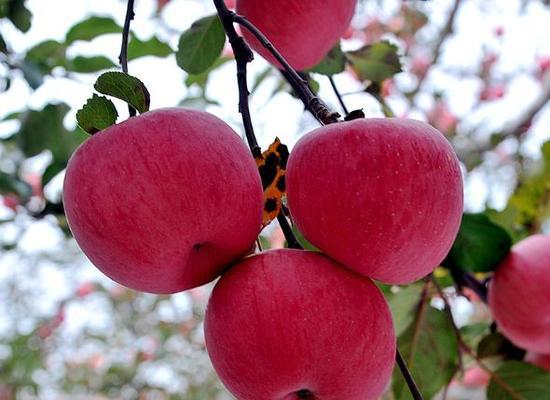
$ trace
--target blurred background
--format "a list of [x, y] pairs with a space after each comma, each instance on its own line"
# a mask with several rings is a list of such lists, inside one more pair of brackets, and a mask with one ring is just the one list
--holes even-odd
[[[102, 70], [117, 68], [126, 2], [107, 0], [0, 0], [0, 399], [231, 399], [214, 374], [204, 346], [202, 320], [211, 285], [171, 296], [148, 295], [123, 288], [102, 275], [86, 260], [69, 233], [60, 200], [63, 172], [71, 152], [87, 137], [76, 125], [76, 112], [92, 94], [94, 81]], [[465, 181], [465, 208], [472, 212], [486, 211], [518, 240], [531, 232], [550, 232], [550, 145], [543, 146], [550, 136], [550, 8], [547, 0], [443, 0], [421, 1], [367, 0], [360, 1], [353, 22], [341, 44], [346, 51], [385, 39], [397, 45], [403, 71], [382, 81], [374, 94], [359, 71], [351, 67], [333, 77], [349, 109], [362, 108], [368, 116], [383, 116], [390, 108], [395, 115], [428, 121], [446, 135], [460, 155]], [[228, 46], [219, 64], [207, 74], [189, 75], [179, 68], [174, 57], [180, 35], [197, 19], [216, 11], [209, 0], [136, 0], [129, 72], [143, 81], [151, 93], [151, 109], [177, 105], [202, 108], [218, 115], [242, 134], [234, 63]], [[258, 56], [249, 68], [253, 121], [263, 150], [277, 137], [291, 147], [301, 135], [318, 126], [278, 72]], [[437, 396], [449, 399], [483, 399], [488, 376], [474, 368], [457, 371]], [[458, 296], [449, 283], [449, 297], [458, 327], [489, 327], [489, 313], [475, 297]], [[312, 73], [312, 84], [332, 109], [339, 110], [339, 103], [326, 77]], [[263, 247], [283, 247], [284, 238], [274, 223], [262, 232]], [[128, 115], [124, 103], [116, 103], [122, 119]]]

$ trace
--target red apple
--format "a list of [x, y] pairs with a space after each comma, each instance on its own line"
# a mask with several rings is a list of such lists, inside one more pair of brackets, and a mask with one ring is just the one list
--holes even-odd
[[230, 269], [217, 283], [208, 305], [205, 318], [205, 334], [207, 349], [214, 366], [222, 381], [239, 400], [292, 400], [296, 399], [325, 400], [364, 400], [375, 399], [382, 394], [391, 376], [395, 355], [395, 337], [391, 315], [384, 297], [372, 281], [338, 264], [322, 254], [300, 250], [278, 249], [248, 257]]
[[[357, 0], [325, 0], [321, 2], [314, 0], [281, 0], [277, 1], [269, 0], [237, 0], [237, 12], [244, 16], [263, 32], [294, 69], [301, 70], [312, 67], [319, 63], [346, 32], [353, 16]], [[274, 65], [281, 66], [253, 35], [243, 28], [243, 35], [252, 48]]]
[[489, 305], [500, 330], [507, 337], [515, 344], [520, 347], [535, 352], [550, 353], [550, 235], [533, 235], [516, 244], [509, 254], [496, 270], [489, 287]]
[[260, 177], [252, 157], [239, 136], [225, 123], [213, 115], [199, 111], [172, 108], [153, 111], [131, 119], [95, 134], [76, 151], [69, 162], [65, 178], [63, 194], [65, 209], [70, 227], [81, 249], [99, 269], [112, 279], [130, 288], [153, 293], [173, 293], [204, 284], [214, 279], [231, 263], [248, 252], [253, 245], [261, 226], [263, 197]]
[[422, 122], [405, 119], [360, 119], [352, 121], [333, 124], [315, 130], [299, 140], [289, 157], [286, 176], [288, 205], [295, 223], [309, 241], [328, 255], [354, 270], [371, 278], [390, 284], [407, 284], [427, 275], [441, 262], [448, 252], [457, 233], [461, 220], [463, 201], [461, 172], [457, 158], [451, 146], [437, 130]]
[[528, 352], [525, 357], [525, 361], [530, 363], [534, 365], [547, 370], [550, 371], [550, 354], [544, 354], [532, 352]]

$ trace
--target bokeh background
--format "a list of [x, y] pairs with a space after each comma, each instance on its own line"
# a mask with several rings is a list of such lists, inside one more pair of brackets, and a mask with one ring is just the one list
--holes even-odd
[[[99, 0], [39, 0], [17, 1], [1, 0], [0, 7], [14, 6], [14, 14], [0, 18], [0, 167], [0, 399], [232, 399], [216, 378], [204, 347], [202, 320], [211, 285], [170, 296], [156, 296], [125, 289], [102, 275], [86, 260], [69, 233], [60, 202], [64, 166], [73, 149], [87, 136], [76, 125], [76, 112], [93, 93], [93, 83], [103, 69], [117, 69], [121, 33], [109, 33], [71, 40], [71, 27], [95, 16], [102, 17], [105, 32], [124, 24], [125, 1]], [[384, 116], [383, 102], [397, 115], [428, 121], [445, 134], [459, 152], [465, 179], [465, 208], [472, 212], [488, 211], [518, 239], [531, 232], [550, 232], [548, 214], [550, 203], [550, 148], [542, 146], [550, 137], [550, 11], [548, 0], [436, 0], [428, 1], [360, 0], [356, 16], [341, 45], [348, 51], [383, 39], [397, 44], [404, 71], [382, 82], [378, 97], [368, 93], [359, 74], [351, 68], [334, 77], [349, 109], [362, 108], [368, 116]], [[151, 93], [151, 109], [178, 105], [202, 108], [218, 115], [242, 134], [234, 67], [229, 46], [224, 51], [224, 62], [207, 75], [189, 76], [177, 66], [174, 54], [180, 36], [197, 18], [215, 13], [212, 3], [205, 0], [137, 0], [132, 30], [137, 47], [142, 49], [129, 64], [130, 73], [143, 81]], [[251, 108], [260, 144], [265, 149], [278, 135], [290, 148], [301, 135], [317, 126], [277, 70], [258, 57], [250, 66]], [[449, 399], [483, 399], [488, 377], [481, 370], [465, 366], [439, 394]], [[450, 284], [447, 292], [457, 325], [488, 329], [490, 321], [488, 310], [473, 296], [459, 296]], [[320, 95], [334, 110], [340, 107], [326, 77], [313, 74]], [[262, 232], [263, 247], [283, 247], [285, 241], [275, 223]], [[115, 103], [124, 119], [128, 112], [123, 103]], [[434, 294], [433, 306], [442, 308], [441, 301]]]

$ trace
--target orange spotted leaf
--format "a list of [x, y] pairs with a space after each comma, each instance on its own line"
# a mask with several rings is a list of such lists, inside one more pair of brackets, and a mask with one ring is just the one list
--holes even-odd
[[282, 144], [277, 137], [266, 151], [256, 158], [256, 162], [261, 176], [264, 193], [263, 227], [267, 226], [271, 221], [277, 217], [282, 207], [282, 199], [285, 193], [285, 179], [286, 165], [289, 153], [286, 145]]

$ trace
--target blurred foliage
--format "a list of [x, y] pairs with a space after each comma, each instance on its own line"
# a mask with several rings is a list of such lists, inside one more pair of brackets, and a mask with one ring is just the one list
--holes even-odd
[[[111, 99], [94, 94], [90, 84], [89, 99], [77, 113], [78, 127], [66, 120], [71, 108], [61, 101], [51, 101], [38, 108], [29, 106], [9, 115], [0, 115], [2, 125], [15, 126], [0, 137], [0, 269], [0, 345], [0, 399], [33, 398], [230, 399], [213, 371], [205, 351], [202, 330], [203, 313], [211, 285], [173, 296], [156, 296], [130, 291], [96, 276], [89, 278], [90, 265], [84, 261], [70, 236], [59, 192], [60, 178], [72, 153], [89, 135], [115, 123], [119, 113]], [[481, 171], [511, 170], [506, 207], [496, 210], [488, 203], [483, 213], [465, 214], [459, 235], [444, 265], [454, 272], [439, 268], [430, 279], [404, 287], [379, 285], [389, 301], [399, 339], [399, 347], [426, 399], [432, 398], [463, 378], [462, 363], [483, 364], [492, 374], [487, 394], [489, 399], [548, 399], [549, 373], [520, 361], [525, 354], [491, 327], [491, 318], [475, 293], [456, 285], [452, 278], [458, 273], [484, 273], [483, 280], [496, 268], [513, 243], [530, 234], [543, 231], [550, 215], [550, 141], [543, 145], [538, 161], [520, 151], [533, 123], [533, 115], [512, 131], [479, 125], [470, 114], [454, 115], [445, 89], [430, 87], [429, 74], [439, 66], [443, 45], [453, 32], [454, 15], [449, 11], [445, 25], [429, 19], [430, 2], [406, 2], [384, 16], [382, 2], [364, 2], [357, 8], [364, 22], [350, 33], [357, 50], [348, 51], [344, 40], [305, 75], [315, 92], [325, 84], [326, 76], [345, 74], [359, 83], [359, 93], [377, 101], [383, 114], [392, 115], [391, 105], [396, 99], [407, 104], [406, 112], [426, 120], [444, 133], [457, 150], [468, 176]], [[82, 42], [92, 42], [105, 35], [114, 35], [117, 44], [122, 27], [111, 16], [88, 16], [73, 25], [61, 39], [44, 38], [25, 50], [15, 49], [4, 30], [0, 34], [0, 94], [9, 96], [13, 81], [22, 80], [33, 93], [49, 79], [79, 80], [83, 76], [97, 78], [96, 91], [124, 101], [143, 113], [149, 109], [149, 92], [140, 79], [114, 71], [118, 63], [107, 54], [78, 54]], [[209, 91], [214, 85], [213, 76], [234, 59], [230, 51], [223, 51], [225, 40], [221, 23], [215, 15], [198, 19], [189, 29], [141, 38], [132, 33], [128, 48], [129, 61], [144, 57], [168, 58], [185, 71], [183, 82], [189, 89], [179, 105], [201, 107], [218, 104]], [[493, 68], [499, 56], [486, 50], [475, 71], [451, 71], [461, 80], [465, 74], [476, 78], [485, 90], [472, 108], [472, 113], [502, 97], [497, 85], [502, 79]], [[33, 16], [24, 0], [0, 0], [0, 20], [20, 32], [30, 31]], [[267, 90], [270, 98], [292, 91], [282, 75], [274, 67], [266, 67], [250, 78], [251, 93]], [[25, 245], [37, 225], [48, 230], [52, 248], [32, 251]], [[457, 329], [444, 303], [456, 304], [467, 298], [472, 311]], [[280, 231], [269, 226], [258, 240], [263, 249], [285, 246]], [[387, 398], [407, 399], [411, 397], [397, 369]], [[48, 270], [70, 289], [46, 296], [48, 283], [43, 282], [43, 270]], [[549, 71], [541, 64], [528, 73], [542, 88]], [[158, 1], [158, 13], [150, 18], [159, 28], [164, 24], [163, 10], [168, 1]], [[293, 227], [299, 241], [309, 250], [317, 250]], [[400, 75], [410, 84], [400, 87]]]

